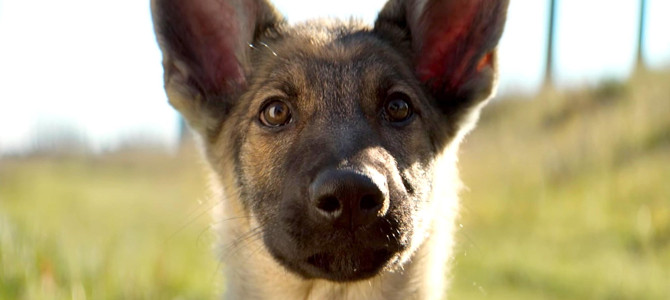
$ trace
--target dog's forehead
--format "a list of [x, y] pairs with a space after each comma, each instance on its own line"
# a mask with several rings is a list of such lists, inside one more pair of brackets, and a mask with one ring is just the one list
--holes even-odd
[[319, 82], [330, 79], [336, 81], [375, 79], [378, 81], [386, 77], [405, 72], [405, 77], [411, 76], [411, 68], [406, 57], [402, 57], [395, 49], [375, 35], [366, 24], [354, 20], [344, 21], [327, 19], [301, 23], [293, 26], [281, 28], [280, 31], [259, 40], [253, 45], [255, 56], [251, 61], [255, 65], [252, 72], [264, 78], [288, 78], [288, 81], [297, 80]]
[[322, 19], [309, 20], [290, 26], [283, 27], [282, 33], [285, 37], [292, 38], [296, 38], [306, 40], [315, 45], [326, 45], [343, 37], [356, 33], [369, 30], [370, 29], [368, 25], [355, 19], [346, 20], [327, 18]]
[[345, 64], [363, 60], [378, 59], [383, 57], [380, 52], [384, 52], [377, 37], [371, 32], [371, 28], [366, 24], [356, 20], [320, 19], [303, 22], [292, 26], [282, 26], [260, 38], [251, 47], [261, 50], [255, 52], [267, 62], [283, 63], [317, 61], [329, 63]]

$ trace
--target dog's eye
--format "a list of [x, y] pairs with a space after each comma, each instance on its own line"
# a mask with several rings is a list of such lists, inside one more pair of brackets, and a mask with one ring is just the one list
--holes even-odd
[[260, 113], [259, 117], [261, 122], [265, 125], [271, 127], [276, 127], [285, 125], [289, 123], [291, 119], [291, 112], [289, 106], [285, 102], [278, 100], [273, 100], [264, 106]]
[[386, 100], [385, 110], [385, 114], [387, 118], [390, 122], [399, 123], [408, 120], [412, 115], [412, 108], [409, 102], [409, 96], [403, 93], [399, 92], [394, 92], [389, 95]]

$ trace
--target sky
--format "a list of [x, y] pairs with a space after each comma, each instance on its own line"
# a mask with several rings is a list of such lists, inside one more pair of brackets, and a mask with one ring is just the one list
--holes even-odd
[[[177, 113], [167, 104], [162, 81], [161, 54], [156, 44], [151, 21], [148, 1], [128, 0], [0, 0], [0, 154], [30, 149], [36, 135], [48, 135], [65, 128], [84, 136], [94, 150], [112, 149], [127, 140], [147, 138], [168, 146], [176, 144], [178, 133]], [[623, 79], [629, 74], [635, 61], [639, 0], [558, 0], [554, 65], [557, 84], [564, 88], [596, 83], [604, 79]], [[509, 8], [507, 25], [499, 46], [500, 76], [500, 93], [526, 92], [531, 93], [537, 90], [543, 78], [549, 0], [512, 0]], [[342, 0], [334, 1], [274, 0], [275, 5], [292, 22], [318, 17], [358, 17], [371, 24], [386, 0]], [[670, 67], [670, 0], [648, 0], [645, 47], [644, 55], [649, 65], [656, 68]]]

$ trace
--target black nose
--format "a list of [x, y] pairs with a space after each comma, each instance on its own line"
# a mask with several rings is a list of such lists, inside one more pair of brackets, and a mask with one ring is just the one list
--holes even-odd
[[354, 229], [372, 223], [376, 218], [385, 214], [388, 209], [388, 189], [385, 177], [374, 170], [370, 170], [367, 175], [353, 170], [341, 169], [332, 169], [321, 172], [310, 185], [310, 196], [312, 203], [312, 208], [316, 213], [317, 221], [331, 222], [338, 227]]

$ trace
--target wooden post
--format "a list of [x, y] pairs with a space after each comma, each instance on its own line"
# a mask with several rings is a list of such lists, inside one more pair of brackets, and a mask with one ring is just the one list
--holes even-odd
[[644, 47], [645, 29], [646, 7], [646, 0], [640, 0], [640, 6], [638, 32], [637, 51], [636, 68], [639, 70], [644, 70], [646, 67], [644, 60], [644, 52], [643, 54]]
[[554, 45], [554, 35], [556, 8], [556, 0], [550, 0], [549, 9], [549, 22], [547, 38], [546, 59], [545, 67], [544, 86], [549, 87], [553, 86], [554, 81], [553, 74], [553, 65], [554, 55], [553, 51]]

